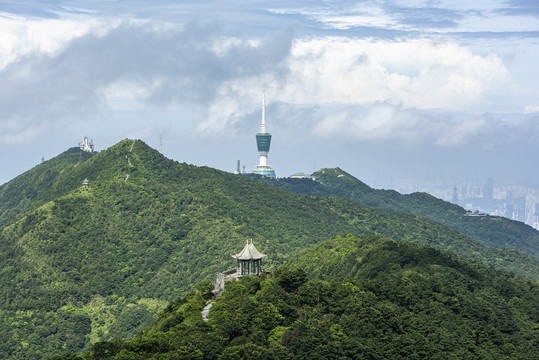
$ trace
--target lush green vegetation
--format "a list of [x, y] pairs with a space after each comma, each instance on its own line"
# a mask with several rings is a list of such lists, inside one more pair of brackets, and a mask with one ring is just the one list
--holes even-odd
[[499, 248], [520, 250], [539, 259], [539, 232], [526, 224], [501, 217], [482, 218], [465, 216], [466, 212], [462, 207], [444, 201], [425, 193], [416, 193], [404, 195], [392, 190], [380, 190], [374, 189], [339, 168], [331, 169], [326, 168], [318, 171], [313, 174], [316, 180], [283, 178], [276, 180], [258, 177], [252, 177], [277, 187], [286, 189], [293, 192], [319, 196], [343, 196], [354, 200], [362, 204], [378, 208], [398, 211], [418, 215], [450, 227], [473, 238], [484, 245]]
[[67, 173], [72, 169], [91, 157], [95, 154], [82, 151], [77, 148], [71, 148], [60, 155], [35, 167], [0, 187], [0, 224], [3, 223], [28, 209], [30, 207], [34, 208], [42, 204], [48, 199], [52, 199], [60, 194], [64, 194], [66, 189], [63, 189], [57, 182], [62, 173]]
[[[252, 237], [259, 250], [270, 255], [265, 265], [270, 270], [304, 248], [340, 234], [379, 235], [410, 242], [429, 244], [535, 280], [539, 279], [538, 261], [519, 252], [489, 248], [452, 229], [418, 216], [364, 206], [352, 200], [339, 197], [316, 197], [296, 194], [239, 176], [204, 167], [198, 167], [171, 161], [140, 141], [126, 140], [83, 161], [65, 162], [65, 169], [57, 169], [53, 180], [38, 183], [45, 187], [0, 228], [0, 318], [1, 358], [35, 359], [65, 351], [78, 352], [89, 348], [92, 344], [115, 336], [127, 338], [150, 324], [165, 304], [192, 289], [200, 282], [233, 265], [230, 255], [241, 250], [246, 237]], [[27, 192], [35, 186], [31, 176], [24, 175], [17, 178], [19, 193]], [[1, 199], [3, 204], [21, 204], [14, 193]], [[84, 178], [91, 180], [88, 188], [80, 187]], [[60, 162], [69, 152], [50, 162]], [[3, 189], [15, 186], [8, 182]], [[52, 166], [45, 162], [43, 168]]]
[[272, 274], [242, 277], [240, 281], [227, 283], [223, 296], [215, 301], [206, 324], [201, 320], [201, 311], [209, 296], [209, 283], [202, 283], [197, 290], [171, 303], [155, 324], [130, 341], [116, 340], [96, 343], [89, 352], [81, 356], [65, 354], [57, 359], [328, 359], [534, 359], [539, 352], [539, 285], [434, 249], [373, 236], [361, 237], [347, 235], [325, 241], [302, 252]]

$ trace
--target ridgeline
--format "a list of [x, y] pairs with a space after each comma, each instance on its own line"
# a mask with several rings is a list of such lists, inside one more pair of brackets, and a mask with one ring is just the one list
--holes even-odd
[[[343, 197], [320, 197], [297, 194], [240, 176], [205, 167], [199, 167], [169, 160], [141, 141], [125, 140], [98, 154], [84, 153], [78, 149], [71, 149], [23, 174], [0, 188], [0, 208], [3, 212], [0, 230], [0, 288], [0, 354], [7, 359], [38, 359], [68, 351], [74, 353], [87, 350], [95, 343], [115, 337], [128, 338], [154, 321], [159, 310], [206, 279], [213, 279], [216, 272], [233, 266], [230, 255], [239, 251], [247, 237], [253, 238], [260, 251], [271, 255], [266, 263], [269, 269], [275, 268], [296, 253], [319, 242], [345, 233], [383, 236], [398, 240], [430, 245], [535, 280], [539, 279], [539, 261], [521, 252], [489, 248], [446, 226], [412, 214], [374, 208]], [[85, 178], [90, 182], [88, 188], [81, 185]]]
[[402, 212], [412, 214], [429, 219], [452, 228], [487, 246], [504, 249], [515, 249], [526, 253], [539, 259], [539, 232], [526, 224], [503, 217], [496, 216], [484, 218], [466, 216], [466, 210], [459, 206], [442, 200], [426, 193], [415, 193], [403, 195], [393, 190], [380, 190], [372, 188], [346, 172], [338, 168], [324, 168], [311, 175], [317, 180], [284, 178], [277, 180], [252, 176], [258, 180], [293, 192], [316, 196], [342, 196], [356, 201], [361, 204], [377, 208]]

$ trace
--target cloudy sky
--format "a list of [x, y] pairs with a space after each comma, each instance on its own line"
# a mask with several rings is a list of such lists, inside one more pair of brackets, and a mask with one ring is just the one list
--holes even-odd
[[487, 178], [539, 182], [539, 142], [539, 4], [536, 0], [510, 1], [381, 0], [369, 1], [192, 1], [63, 0], [49, 1], [0, 0], [0, 184], [79, 143], [84, 135], [94, 140], [96, 149], [102, 150], [125, 138], [140, 138], [173, 160], [234, 171], [238, 158], [249, 172], [258, 161], [254, 136], [260, 126], [262, 92], [266, 93], [268, 129], [273, 135], [269, 161], [279, 177], [337, 165], [368, 183], [383, 177], [429, 179], [440, 178], [460, 180]]

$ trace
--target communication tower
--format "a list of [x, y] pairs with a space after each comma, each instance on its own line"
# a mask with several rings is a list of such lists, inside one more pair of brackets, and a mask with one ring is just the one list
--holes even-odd
[[262, 122], [260, 131], [256, 135], [257, 148], [259, 153], [259, 164], [254, 167], [253, 172], [255, 174], [263, 175], [269, 177], [276, 178], [275, 172], [271, 165], [268, 164], [268, 153], [270, 149], [271, 138], [271, 134], [266, 130], [265, 107], [265, 95], [264, 93], [262, 104]]
[[84, 151], [87, 152], [93, 152], [94, 148], [93, 140], [88, 141], [88, 139], [86, 136], [82, 139], [84, 140], [80, 143], [79, 144], [79, 148]]

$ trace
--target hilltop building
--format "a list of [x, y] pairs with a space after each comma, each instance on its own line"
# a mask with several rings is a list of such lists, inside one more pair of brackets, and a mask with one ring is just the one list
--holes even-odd
[[86, 136], [82, 139], [84, 140], [80, 143], [79, 144], [79, 148], [84, 151], [87, 152], [93, 152], [94, 148], [94, 146], [93, 141], [88, 141], [88, 139]]
[[271, 138], [271, 134], [267, 132], [266, 128], [265, 109], [265, 96], [263, 96], [262, 109], [262, 118], [261, 129], [256, 135], [257, 148], [260, 156], [259, 160], [259, 164], [255, 166], [253, 170], [253, 174], [257, 174], [262, 175], [269, 177], [276, 178], [275, 172], [271, 165], [268, 164], [268, 153], [270, 149]]
[[290, 174], [290, 178], [297, 179], [310, 179], [314, 180], [314, 179], [311, 174], [305, 173], [303, 173], [299, 172], [301, 173], [295, 173], [291, 175]]
[[257, 275], [262, 271], [262, 267], [261, 259], [268, 256], [259, 252], [253, 244], [251, 238], [250, 243], [248, 239], [245, 246], [241, 252], [235, 255], [232, 255], [233, 258], [237, 259], [236, 277], [240, 277], [244, 275]]
[[238, 175], [241, 174], [240, 167], [240, 160], [237, 160], [237, 168], [234, 172], [234, 174]]

